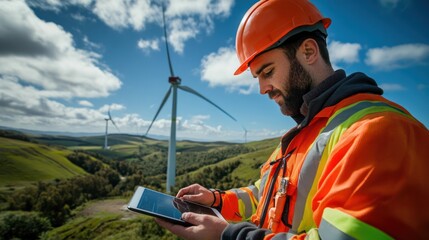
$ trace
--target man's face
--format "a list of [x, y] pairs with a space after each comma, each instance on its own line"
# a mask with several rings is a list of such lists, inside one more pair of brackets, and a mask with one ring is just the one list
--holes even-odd
[[289, 60], [284, 52], [281, 48], [277, 48], [260, 55], [254, 59], [250, 65], [250, 69], [253, 76], [258, 78], [260, 87], [260, 94], [266, 94], [278, 104], [283, 114], [289, 116], [295, 116], [300, 114], [300, 108], [303, 102], [303, 95], [309, 92], [311, 88], [312, 79], [295, 57], [292, 61]]

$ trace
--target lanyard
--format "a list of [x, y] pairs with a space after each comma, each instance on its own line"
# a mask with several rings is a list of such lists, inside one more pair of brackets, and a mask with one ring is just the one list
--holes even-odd
[[272, 197], [271, 197], [273, 193], [274, 185], [278, 176], [280, 169], [284, 168], [283, 174], [283, 178], [287, 169], [287, 160], [291, 155], [294, 151], [296, 149], [293, 149], [285, 156], [269, 164], [273, 165], [279, 162], [280, 162], [277, 167], [274, 174], [272, 179], [271, 180], [268, 193], [268, 197], [266, 197], [263, 208], [263, 211], [261, 217], [260, 222], [258, 227], [261, 229], [264, 224], [265, 219], [267, 214], [269, 203]]

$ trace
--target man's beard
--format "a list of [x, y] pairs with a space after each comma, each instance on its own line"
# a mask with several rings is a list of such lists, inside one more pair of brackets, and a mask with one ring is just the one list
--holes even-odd
[[284, 81], [284, 83], [282, 91], [279, 90], [278, 89], [271, 93], [274, 96], [278, 90], [279, 91], [282, 96], [284, 103], [280, 107], [281, 112], [285, 115], [293, 117], [301, 115], [300, 109], [303, 103], [303, 96], [311, 90], [312, 79], [308, 72], [304, 69], [300, 63], [295, 58], [290, 61], [289, 81]]

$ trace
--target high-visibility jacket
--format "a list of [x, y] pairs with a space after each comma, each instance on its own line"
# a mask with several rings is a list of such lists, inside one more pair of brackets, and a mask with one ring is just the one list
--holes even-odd
[[[251, 186], [227, 191], [222, 194], [222, 215], [229, 221], [249, 221], [254, 224], [244, 223], [230, 225], [224, 233], [224, 239], [407, 239], [421, 239], [429, 237], [429, 212], [426, 205], [429, 201], [429, 132], [426, 127], [415, 119], [402, 107], [385, 99], [378, 94], [356, 94], [318, 112], [306, 126], [301, 129], [299, 125], [283, 136], [282, 141], [261, 169], [261, 179]], [[286, 202], [282, 207], [282, 220], [279, 228], [273, 232], [266, 229], [268, 225], [268, 210], [273, 207], [275, 194], [283, 176], [289, 177]]]

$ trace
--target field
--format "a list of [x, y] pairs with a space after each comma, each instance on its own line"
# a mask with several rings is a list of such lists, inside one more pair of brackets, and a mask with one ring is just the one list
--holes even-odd
[[[143, 183], [163, 191], [165, 184], [166, 155], [168, 148], [168, 142], [137, 136], [116, 134], [109, 136], [110, 149], [106, 150], [101, 147], [104, 143], [104, 137], [72, 137], [39, 135], [0, 136], [0, 212], [0, 216], [10, 213], [7, 202], [8, 196], [27, 186], [35, 186], [40, 182], [59, 182], [69, 179], [73, 179], [79, 176], [91, 176], [87, 166], [78, 166], [71, 162], [69, 156], [79, 151], [89, 162], [96, 161], [102, 163], [103, 168], [117, 167], [112, 171], [120, 171], [119, 163], [129, 166], [131, 173], [121, 176], [122, 189], [126, 186], [130, 189]], [[278, 139], [270, 139], [262, 141], [240, 144], [224, 142], [204, 142], [182, 141], [177, 142], [177, 174], [175, 191], [187, 184], [197, 182], [204, 184], [223, 184], [218, 186], [234, 187], [250, 184], [259, 178], [259, 167], [266, 159], [278, 144]], [[158, 226], [151, 218], [125, 210], [133, 190], [114, 190], [108, 196], [85, 201], [68, 213], [68, 220], [63, 224], [41, 235], [42, 239], [178, 239]], [[213, 179], [212, 172], [227, 169], [227, 173], [223, 174], [220, 179]]]
[[71, 153], [68, 149], [49, 146], [8, 138], [0, 137], [0, 165], [2, 166], [0, 169], [0, 187], [5, 188], [18, 187], [29, 184], [33, 182], [40, 181], [73, 177], [78, 175], [85, 174], [84, 170], [68, 161], [66, 156]]

